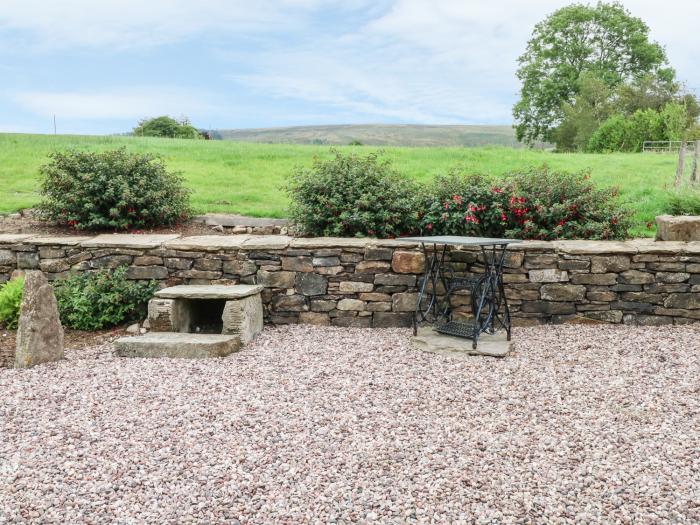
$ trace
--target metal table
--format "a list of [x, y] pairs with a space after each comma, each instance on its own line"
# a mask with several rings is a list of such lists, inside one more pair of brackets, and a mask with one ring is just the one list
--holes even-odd
[[[413, 321], [414, 335], [420, 323], [431, 323], [437, 332], [471, 339], [473, 348], [477, 348], [479, 336], [483, 333], [493, 334], [498, 328], [506, 329], [507, 340], [511, 340], [511, 319], [503, 283], [503, 269], [507, 246], [520, 241], [505, 239], [451, 236], [427, 236], [425, 237], [408, 237], [396, 239], [409, 242], [419, 242], [426, 256], [425, 269], [422, 280], [419, 284], [419, 294]], [[453, 270], [445, 262], [447, 249], [450, 245], [479, 247], [484, 259], [484, 273], [464, 277], [456, 276]], [[472, 319], [463, 321], [454, 319], [450, 300], [454, 293], [463, 290], [469, 290], [471, 298]], [[429, 258], [426, 245], [432, 245], [432, 253]]]

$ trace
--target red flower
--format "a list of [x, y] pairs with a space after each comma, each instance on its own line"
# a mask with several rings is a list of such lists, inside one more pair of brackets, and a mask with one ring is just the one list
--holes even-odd
[[494, 187], [491, 188], [491, 192], [495, 194], [497, 194], [502, 193], [502, 189], [494, 186]]
[[507, 221], [507, 217], [505, 213], [501, 213], [501, 220], [502, 222], [506, 222]]
[[445, 210], [449, 209], [449, 201], [447, 201], [446, 203], [445, 201], [444, 208], [445, 209], [447, 209]]
[[426, 225], [426, 229], [428, 230], [432, 230], [433, 226], [432, 223], [430, 223]]

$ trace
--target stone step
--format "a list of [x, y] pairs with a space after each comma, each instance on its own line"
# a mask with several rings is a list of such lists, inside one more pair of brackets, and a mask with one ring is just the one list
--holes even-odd
[[201, 358], [224, 357], [239, 350], [241, 346], [240, 337], [235, 335], [203, 334], [168, 332], [152, 332], [141, 336], [124, 337], [115, 341], [116, 354], [121, 357], [168, 358]]

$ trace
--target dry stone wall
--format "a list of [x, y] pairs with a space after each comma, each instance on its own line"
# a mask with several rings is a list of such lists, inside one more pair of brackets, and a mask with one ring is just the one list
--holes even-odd
[[[265, 322], [278, 324], [299, 322], [323, 325], [367, 327], [409, 326], [425, 261], [418, 245], [392, 240], [348, 239], [242, 235], [183, 237], [175, 235], [102, 235], [95, 237], [43, 237], [0, 234], [0, 281], [7, 280], [16, 269], [41, 269], [51, 279], [58, 279], [73, 271], [86, 271], [127, 265], [129, 279], [158, 279], [164, 287], [179, 284], [262, 284]], [[509, 249], [504, 278], [515, 324], [575, 322], [601, 322], [652, 325], [691, 323], [700, 320], [700, 242], [657, 242], [645, 239], [622, 242], [590, 242], [584, 241], [524, 242]], [[478, 250], [454, 249], [447, 256], [456, 272], [467, 274], [479, 272], [483, 268]], [[456, 295], [452, 304], [458, 313], [469, 314], [469, 296]]]

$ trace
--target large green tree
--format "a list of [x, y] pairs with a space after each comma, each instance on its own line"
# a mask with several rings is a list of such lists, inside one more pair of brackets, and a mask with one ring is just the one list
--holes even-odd
[[672, 82], [675, 72], [669, 67], [664, 49], [658, 43], [649, 41], [649, 27], [640, 19], [634, 16], [619, 2], [608, 3], [598, 2], [595, 6], [575, 4], [561, 8], [536, 25], [525, 52], [519, 59], [517, 76], [522, 83], [519, 100], [514, 107], [515, 126], [518, 139], [530, 144], [539, 140], [552, 141], [554, 131], [563, 119], [566, 104], [573, 104], [582, 84], [581, 77], [586, 73], [592, 74], [610, 88], [649, 74]]

